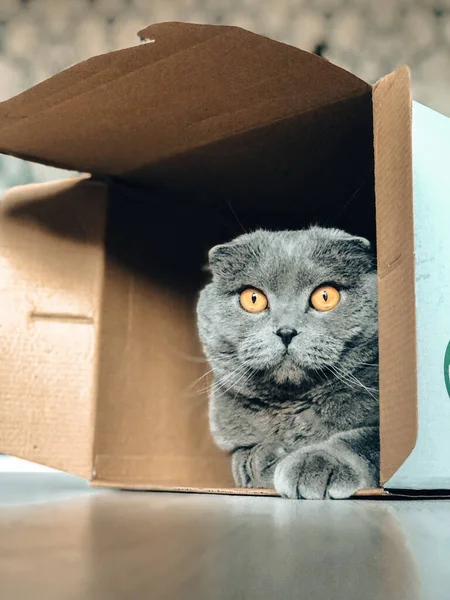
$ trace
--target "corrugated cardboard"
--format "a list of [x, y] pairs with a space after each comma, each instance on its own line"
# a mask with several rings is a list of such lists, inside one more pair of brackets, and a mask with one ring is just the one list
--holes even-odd
[[96, 326], [100, 319], [101, 298], [104, 267], [104, 243], [106, 196], [104, 187], [89, 181], [72, 179], [65, 182], [26, 186], [13, 189], [0, 203], [0, 391], [0, 449], [11, 454], [89, 478], [92, 471], [92, 447], [94, 432], [97, 351]]
[[414, 232], [412, 190], [411, 100], [409, 72], [405, 67], [376, 83], [373, 94], [374, 124], [375, 173], [378, 264], [380, 379], [381, 483], [387, 481], [409, 455], [414, 447], [417, 434], [417, 402], [414, 250]]
[[[413, 234], [412, 230], [409, 73], [405, 68], [385, 78], [375, 88], [321, 58], [237, 28], [166, 23], [147, 28], [139, 35], [155, 41], [88, 60], [0, 105], [0, 150], [5, 153], [95, 175], [61, 184], [20, 188], [3, 200], [0, 228], [0, 281], [4, 352], [0, 372], [0, 450], [87, 477], [95, 483], [130, 488], [227, 490], [233, 487], [229, 457], [215, 448], [208, 431], [205, 364], [197, 338], [194, 309], [196, 297], [204, 281], [202, 269], [208, 247], [255, 226], [300, 228], [313, 221], [326, 226], [338, 226], [377, 241], [380, 276], [381, 397], [382, 482], [398, 469], [415, 444], [416, 412]], [[403, 316], [399, 319], [399, 291], [407, 289], [409, 298], [401, 297]], [[375, 235], [375, 189], [378, 231]]]

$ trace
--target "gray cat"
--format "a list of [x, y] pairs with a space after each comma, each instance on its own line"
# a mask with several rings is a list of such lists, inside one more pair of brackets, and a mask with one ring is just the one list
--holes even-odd
[[359, 489], [377, 487], [379, 482], [378, 335], [376, 261], [368, 241], [335, 229], [313, 227], [308, 230], [273, 232], [259, 230], [239, 237], [229, 243], [214, 247], [208, 254], [212, 280], [201, 292], [197, 309], [199, 331], [206, 355], [213, 369], [214, 381], [210, 396], [210, 424], [213, 437], [220, 448], [231, 453], [233, 473], [237, 487], [274, 489], [287, 498], [347, 498]]

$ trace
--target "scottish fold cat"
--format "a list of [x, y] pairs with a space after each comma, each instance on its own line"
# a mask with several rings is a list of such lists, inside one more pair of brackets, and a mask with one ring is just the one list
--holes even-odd
[[212, 280], [201, 292], [197, 308], [199, 334], [214, 375], [210, 396], [210, 425], [213, 437], [220, 448], [232, 454], [233, 475], [237, 486], [248, 488], [273, 488], [287, 498], [347, 498], [359, 489], [377, 487], [379, 482], [378, 333], [376, 260], [368, 241], [336, 229], [313, 228], [297, 231], [257, 231], [242, 235], [231, 242], [212, 248], [208, 254]]

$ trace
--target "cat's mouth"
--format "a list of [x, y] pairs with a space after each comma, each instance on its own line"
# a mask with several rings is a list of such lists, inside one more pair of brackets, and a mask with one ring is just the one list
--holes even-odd
[[290, 348], [286, 348], [282, 353], [280, 363], [287, 361], [295, 362], [297, 365], [297, 362], [293, 352], [288, 349]]

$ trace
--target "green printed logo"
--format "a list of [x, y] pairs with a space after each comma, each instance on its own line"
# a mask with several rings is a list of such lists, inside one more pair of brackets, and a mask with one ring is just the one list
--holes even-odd
[[444, 360], [444, 378], [447, 391], [447, 392], [450, 398], [450, 340], [446, 350]]

